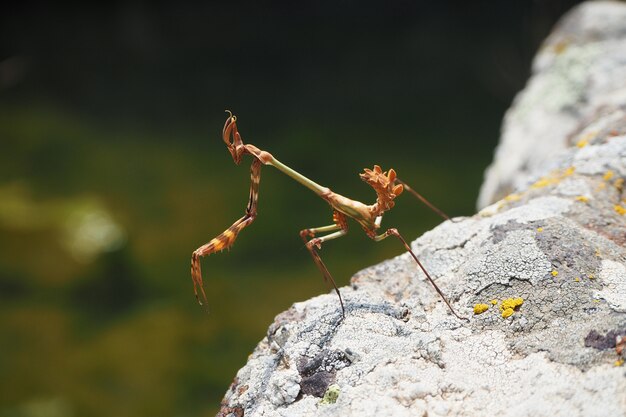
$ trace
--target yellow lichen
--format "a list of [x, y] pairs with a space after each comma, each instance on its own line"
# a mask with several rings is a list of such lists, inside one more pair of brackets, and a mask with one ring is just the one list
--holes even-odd
[[547, 176], [542, 177], [535, 182], [530, 187], [535, 189], [558, 184], [561, 181], [566, 177], [572, 175], [575, 171], [575, 167], [571, 166], [562, 171], [558, 170], [554, 170]]
[[537, 230], [537, 232], [541, 233], [542, 231], [543, 233], [543, 227], [538, 227]]
[[502, 300], [502, 304], [500, 304], [500, 310], [504, 311], [505, 310], [510, 309], [508, 308], [515, 310], [524, 303], [524, 299], [519, 297], [517, 298], [508, 298], [504, 300]]
[[504, 199], [505, 201], [510, 202], [517, 201], [521, 199], [521, 196], [518, 194], [508, 194]]
[[576, 282], [580, 282], [580, 279], [581, 278], [577, 277], [573, 280]]
[[502, 317], [505, 318], [506, 318], [510, 316], [514, 313], [514, 310], [511, 308], [507, 308], [502, 311]]
[[576, 201], [584, 202], [584, 203], [588, 202], [589, 198], [586, 196], [581, 195], [576, 197], [575, 198]]
[[558, 272], [557, 270], [553, 270], [551, 273], [553, 277], [554, 275], [554, 277], [558, 276]]
[[618, 360], [614, 362], [614, 366], [617, 367], [619, 367], [623, 365], [624, 363], [624, 359], [618, 359]]
[[537, 181], [533, 184], [532, 183], [531, 188], [541, 188], [545, 187], [554, 183], [554, 181], [548, 178], [544, 177], [543, 177]]
[[569, 45], [570, 41], [568, 39], [564, 39], [554, 44], [553, 49], [555, 54], [558, 55], [562, 54], [565, 51]]
[[621, 206], [622, 205], [616, 205], [615, 204], [614, 209], [618, 214], [622, 215], [626, 214], [626, 208]]
[[493, 299], [492, 301], [491, 299], [491, 304], [494, 305], [495, 305], [499, 302], [498, 301], [497, 299]]
[[589, 279], [593, 279], [596, 277], [592, 274], [589, 274], [588, 277]]
[[615, 180], [614, 183], [613, 183], [616, 188], [621, 191], [623, 189], [624, 181], [625, 181], [624, 178], [619, 178]]
[[489, 306], [486, 304], [475, 304], [473, 310], [475, 315], [481, 314], [489, 309]]
[[577, 147], [582, 148], [588, 145], [591, 140], [592, 140], [596, 137], [597, 133], [598, 132], [593, 131], [589, 132], [580, 138], [576, 145]]
[[603, 179], [606, 181], [610, 180], [614, 175], [614, 172], [611, 170], [609, 170], [604, 174]]

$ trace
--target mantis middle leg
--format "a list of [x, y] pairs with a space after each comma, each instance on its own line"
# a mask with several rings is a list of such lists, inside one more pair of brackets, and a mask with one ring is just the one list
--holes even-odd
[[[322, 274], [325, 281], [331, 283], [339, 299], [342, 310], [342, 314], [345, 318], [345, 309], [342, 297], [334, 279], [319, 255], [316, 249], [321, 249], [321, 246], [324, 242], [344, 236], [347, 232], [347, 227], [345, 224], [345, 217], [335, 211], [334, 218], [336, 223], [332, 225], [302, 230], [300, 234], [316, 265]], [[321, 237], [314, 237], [318, 233], [322, 233], [325, 232], [334, 232]], [[306, 239], [310, 237], [310, 241]]]
[[231, 247], [234, 243], [239, 232], [249, 225], [255, 220], [257, 213], [258, 194], [260, 179], [260, 172], [262, 164], [259, 160], [255, 158], [251, 166], [251, 181], [249, 201], [246, 210], [245, 215], [238, 220], [231, 226], [222, 233], [210, 241], [193, 252], [191, 260], [191, 271], [194, 288], [194, 293], [200, 305], [206, 304], [207, 300], [203, 285], [201, 273], [200, 257], [206, 256]]

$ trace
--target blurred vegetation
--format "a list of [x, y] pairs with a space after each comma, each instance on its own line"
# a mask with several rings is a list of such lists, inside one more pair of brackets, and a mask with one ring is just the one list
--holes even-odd
[[[220, 137], [226, 107], [236, 112], [244, 140], [269, 151], [293, 168], [344, 195], [370, 202], [375, 195], [356, 175], [366, 166], [394, 167], [402, 178], [451, 215], [471, 215], [484, 168], [490, 161], [503, 113], [526, 80], [532, 56], [555, 20], [575, 2], [395, 2], [393, 6], [350, 1], [262, 6], [256, 2], [187, 4], [111, 3], [105, 6], [13, 3], [0, 17], [0, 373], [0, 417], [137, 416], [209, 415], [215, 412], [222, 396], [275, 315], [297, 302], [328, 291], [298, 236], [300, 229], [328, 224], [331, 214], [325, 202], [271, 168], [263, 168], [258, 221], [242, 233], [232, 251], [202, 260], [211, 312], [207, 316], [194, 300], [189, 270], [190, 253], [242, 216], [248, 197], [249, 160], [235, 167]], [[346, 285], [353, 272], [403, 252], [395, 242], [373, 243], [352, 224], [352, 234], [326, 245], [321, 253], [340, 285]], [[412, 239], [439, 223], [439, 219], [407, 194], [385, 218], [383, 226], [395, 226]]]

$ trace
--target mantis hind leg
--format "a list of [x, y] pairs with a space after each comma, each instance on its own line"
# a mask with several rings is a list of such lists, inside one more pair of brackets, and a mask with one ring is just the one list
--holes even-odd
[[449, 302], [446, 297], [440, 289], [436, 284], [433, 279], [412, 250], [410, 246], [406, 241], [400, 234], [397, 229], [393, 228], [388, 230], [384, 233], [373, 237], [374, 240], [378, 242], [390, 236], [394, 236], [399, 239], [406, 249], [411, 255], [421, 270], [448, 307], [451, 312], [458, 318], [465, 321], [469, 321], [469, 319], [458, 315]]

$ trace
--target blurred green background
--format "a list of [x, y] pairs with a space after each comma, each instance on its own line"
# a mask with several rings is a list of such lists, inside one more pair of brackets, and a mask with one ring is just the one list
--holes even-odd
[[[2, 7], [0, 30], [0, 417], [139, 416], [193, 416], [214, 414], [226, 388], [275, 316], [293, 303], [328, 291], [297, 234], [300, 229], [329, 224], [332, 215], [324, 201], [272, 168], [263, 168], [258, 219], [240, 235], [234, 249], [202, 260], [211, 313], [207, 315], [195, 302], [189, 271], [190, 252], [224, 230], [243, 214], [248, 195], [250, 158], [236, 167], [219, 136], [228, 108], [236, 112], [244, 140], [265, 149], [300, 172], [344, 195], [372, 203], [375, 193], [356, 176], [366, 166], [394, 167], [402, 178], [451, 215], [472, 215], [483, 171], [491, 159], [503, 114], [528, 77], [531, 58], [555, 21], [576, 2], [566, 1], [464, 2], [280, 2], [265, 6], [258, 2], [155, 3], [129, 2], [51, 4], [22, 2]], [[352, 233], [325, 246], [322, 255], [340, 285], [346, 285], [353, 272], [403, 252], [397, 242], [373, 243], [353, 224]], [[411, 240], [440, 222], [437, 217], [407, 194], [386, 217], [383, 226], [395, 226]]]

